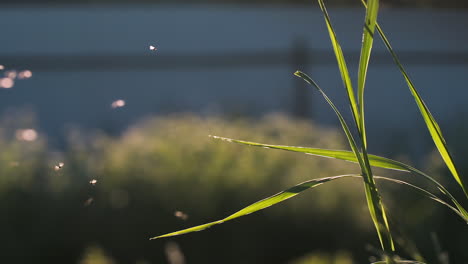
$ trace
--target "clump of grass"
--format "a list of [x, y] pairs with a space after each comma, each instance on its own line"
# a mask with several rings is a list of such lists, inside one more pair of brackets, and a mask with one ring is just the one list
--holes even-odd
[[[463, 178], [459, 175], [442, 134], [440, 127], [419, 94], [409, 76], [396, 55], [382, 29], [377, 22], [379, 4], [379, 0], [361, 0], [366, 9], [366, 14], [364, 22], [360, 61], [359, 62], [357, 88], [357, 101], [344, 55], [323, 0], [317, 0], [324, 17], [350, 106], [358, 139], [354, 137], [349, 126], [340, 111], [316, 82], [306, 74], [296, 70], [295, 75], [301, 78], [317, 90], [324, 98], [335, 113], [348, 140], [351, 151], [336, 150], [264, 144], [216, 136], [211, 136], [212, 138], [234, 143], [267, 148], [284, 150], [354, 162], [359, 164], [361, 174], [349, 174], [320, 178], [307, 181], [294, 186], [286, 190], [255, 203], [223, 219], [209, 223], [151, 238], [154, 239], [179, 235], [202, 230], [266, 208], [295, 196], [304, 191], [328, 182], [343, 178], [362, 178], [364, 185], [368, 208], [378, 236], [383, 253], [383, 260], [373, 263], [422, 263], [423, 259], [413, 260], [401, 260], [396, 257], [395, 246], [384, 203], [376, 184], [376, 180], [383, 180], [404, 185], [445, 206], [454, 212], [464, 221], [468, 222], [468, 213], [449, 191], [444, 186], [427, 174], [404, 163], [367, 153], [367, 140], [364, 109], [364, 93], [368, 67], [375, 34], [376, 30], [403, 76], [426, 124], [428, 130], [441, 156], [454, 178], [468, 198], [468, 188]], [[379, 167], [387, 169], [405, 171], [423, 178], [436, 186], [440, 193], [436, 194], [428, 189], [411, 184], [405, 181], [373, 175], [372, 167]]]

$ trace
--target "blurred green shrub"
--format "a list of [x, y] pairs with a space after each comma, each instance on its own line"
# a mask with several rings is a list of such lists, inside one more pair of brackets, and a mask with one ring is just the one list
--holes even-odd
[[[117, 138], [100, 133], [76, 131], [70, 134], [69, 145], [64, 153], [58, 154], [48, 149], [41, 135], [33, 142], [17, 141], [11, 132], [0, 128], [0, 145], [3, 149], [1, 163], [0, 209], [6, 217], [0, 220], [4, 241], [0, 245], [7, 253], [1, 255], [11, 263], [30, 263], [37, 260], [47, 263], [70, 263], [85, 259], [89, 245], [98, 245], [117, 263], [133, 263], [137, 260], [160, 263], [165, 260], [163, 241], [147, 241], [152, 235], [220, 218], [253, 202], [305, 180], [360, 171], [355, 164], [308, 156], [301, 154], [247, 147], [209, 139], [208, 134], [265, 142], [339, 149], [345, 148], [344, 140], [338, 130], [316, 126], [309, 121], [296, 120], [283, 115], [271, 115], [260, 120], [248, 119], [228, 120], [216, 117], [203, 117], [188, 114], [151, 118], [139, 122]], [[217, 231], [175, 238], [189, 263], [286, 263], [313, 250], [332, 252], [343, 249], [356, 253], [355, 260], [366, 260], [365, 244], [374, 238], [363, 195], [361, 182], [348, 179], [341, 182], [324, 185], [295, 199], [239, 221], [216, 227]], [[10, 161], [17, 161], [20, 166], [8, 167]], [[63, 168], [54, 168], [60, 162], [64, 163]], [[23, 180], [10, 181], [8, 177]]]
[[[289, 145], [297, 145], [322, 146], [330, 148], [345, 148], [344, 142], [341, 136], [333, 129], [318, 128], [309, 122], [294, 120], [278, 115], [268, 116], [259, 122], [254, 120], [241, 120], [229, 121], [218, 118], [203, 118], [191, 115], [185, 115], [148, 120], [130, 129], [121, 137], [114, 139], [104, 136], [98, 137], [93, 143], [93, 152], [86, 155], [80, 166], [90, 168], [91, 175], [99, 181], [99, 188], [109, 196], [109, 205], [112, 205], [112, 193], [116, 190], [126, 191], [130, 188], [143, 188], [162, 204], [168, 204], [168, 210], [197, 208], [197, 213], [219, 217], [215, 212], [222, 208], [232, 211], [237, 207], [225, 208], [221, 201], [234, 199], [242, 203], [251, 203], [252, 199], [271, 194], [286, 187], [308, 179], [341, 174], [345, 171], [353, 171], [354, 165], [292, 153], [287, 153], [280, 151], [265, 151], [212, 140], [208, 134], [229, 136], [267, 142], [282, 142]], [[332, 211], [339, 205], [342, 198], [358, 199], [354, 191], [361, 186], [351, 183], [334, 193], [318, 191], [316, 203], [308, 203], [305, 207], [320, 207], [325, 211]], [[131, 203], [132, 197], [127, 197]], [[137, 191], [136, 195], [143, 194]]]
[[[115, 138], [104, 135], [97, 135], [90, 140], [75, 134], [71, 139], [71, 146], [64, 171], [64, 177], [75, 177], [78, 170], [89, 177], [85, 180], [97, 179], [93, 206], [102, 213], [109, 212], [109, 216], [132, 213], [137, 222], [122, 234], [122, 238], [134, 237], [133, 243], [138, 243], [138, 234], [143, 234], [144, 240], [155, 234], [208, 220], [222, 217], [252, 202], [308, 179], [341, 174], [345, 171], [359, 171], [356, 165], [292, 153], [251, 148], [212, 140], [207, 135], [219, 135], [265, 142], [279, 142], [289, 145], [303, 145], [339, 149], [345, 147], [344, 140], [337, 130], [315, 126], [308, 121], [295, 120], [283, 115], [272, 115], [259, 120], [238, 119], [230, 120], [214, 117], [203, 117], [187, 114], [147, 119], [129, 129], [122, 136]], [[352, 230], [357, 233], [371, 231], [361, 191], [361, 182], [350, 179], [346, 184], [333, 184], [319, 188], [301, 198], [259, 214], [261, 218], [251, 218], [255, 222], [267, 217], [272, 228], [280, 232], [296, 232], [304, 236], [315, 235], [315, 243], [326, 249], [341, 245], [349, 246], [348, 242], [337, 242], [340, 233]], [[271, 237], [252, 234], [255, 238], [245, 237], [248, 233], [261, 230], [254, 223], [247, 223], [229, 227], [243, 232], [223, 238], [236, 242], [236, 247], [224, 249], [219, 253], [233, 250], [240, 244], [252, 245], [256, 243], [265, 243]], [[232, 259], [232, 263], [251, 263], [257, 257], [252, 251], [251, 254], [242, 254], [246, 259]], [[326, 228], [308, 234], [306, 225], [331, 224]], [[271, 263], [276, 257], [264, 251], [264, 255]], [[224, 233], [218, 233], [211, 236], [222, 237]], [[304, 244], [300, 248], [308, 249], [310, 245]], [[287, 259], [289, 254], [285, 252], [283, 258]], [[290, 248], [297, 244], [291, 243]]]
[[105, 254], [102, 249], [96, 246], [93, 246], [86, 249], [81, 260], [80, 259], [79, 264], [113, 264], [115, 263], [110, 257]]
[[45, 170], [47, 166], [47, 150], [44, 137], [37, 132], [34, 128], [35, 127], [34, 116], [29, 113], [22, 112], [17, 114], [12, 114], [2, 118], [1, 122], [0, 131], [0, 195], [10, 190], [19, 188], [23, 190], [27, 190], [33, 188], [41, 181], [46, 180]]

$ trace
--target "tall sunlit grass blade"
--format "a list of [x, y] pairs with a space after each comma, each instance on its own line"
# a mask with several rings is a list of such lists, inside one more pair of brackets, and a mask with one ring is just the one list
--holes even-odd
[[379, 5], [379, 0], [368, 0], [369, 6], [366, 11], [366, 15], [364, 25], [362, 43], [359, 65], [358, 76], [358, 94], [359, 116], [359, 126], [361, 131], [363, 148], [367, 148], [367, 141], [365, 125], [364, 110], [364, 91], [368, 67], [373, 43], [375, 27], [378, 13]]
[[[378, 31], [380, 36], [391, 55], [394, 61], [403, 75], [412, 95], [414, 98], [431, 136], [442, 158], [453, 176], [457, 182], [463, 190], [467, 198], [468, 196], [468, 187], [465, 182], [461, 177], [458, 172], [456, 168], [452, 158], [448, 150], [445, 139], [443, 137], [442, 132], [438, 124], [425, 103], [419, 94], [410, 78], [393, 49], [389, 41], [380, 26], [376, 24], [377, 31]], [[361, 1], [367, 9], [368, 8], [365, 2], [362, 0]]]
[[330, 38], [337, 61], [342, 79], [346, 90], [353, 117], [360, 131], [358, 124], [359, 117], [358, 108], [356, 101], [352, 84], [346, 62], [341, 47], [339, 43], [333, 27], [327, 10], [323, 1], [324, 0], [317, 0], [324, 16]]

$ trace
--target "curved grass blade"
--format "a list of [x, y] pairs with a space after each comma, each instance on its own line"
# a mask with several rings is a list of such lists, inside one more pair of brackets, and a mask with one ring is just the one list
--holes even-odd
[[378, 176], [374, 176], [375, 179], [379, 179], [384, 180], [403, 185], [405, 185], [412, 188], [417, 192], [424, 196], [437, 202], [443, 205], [444, 205], [454, 212], [464, 220], [468, 222], [468, 218], [467, 218], [456, 208], [446, 202], [445, 201], [434, 194], [422, 188], [404, 181], [396, 179], [386, 177]]
[[[456, 168], [452, 158], [448, 150], [445, 139], [443, 137], [442, 132], [438, 124], [425, 103], [419, 94], [410, 78], [393, 49], [389, 41], [380, 26], [377, 23], [376, 26], [377, 30], [387, 49], [390, 53], [395, 63], [404, 77], [410, 91], [414, 98], [431, 136], [442, 158], [453, 176], [464, 192], [466, 197], [468, 197], [468, 187], [464, 180], [460, 176]], [[368, 8], [366, 3], [362, 0], [361, 1], [366, 8]]]
[[[293, 146], [277, 145], [266, 144], [234, 139], [210, 135], [209, 137], [229, 142], [265, 148], [284, 150], [303, 153], [310, 155], [329, 158], [333, 158], [347, 161], [351, 162], [356, 163], [358, 162], [354, 153], [350, 151], [346, 150], [335, 150], [315, 148]], [[369, 154], [369, 159], [372, 166], [388, 169], [410, 172], [407, 168], [403, 163], [383, 157]]]
[[297, 71], [293, 74], [301, 78], [314, 87], [320, 92], [323, 97], [334, 111], [339, 120], [342, 127], [348, 140], [354, 154], [361, 168], [363, 176], [367, 175], [366, 167], [362, 158], [362, 156], [358, 149], [356, 142], [353, 137], [347, 124], [340, 112], [322, 89], [318, 85], [315, 81], [311, 79], [308, 75], [300, 71]]
[[154, 237], [150, 239], [155, 239], [180, 235], [193, 232], [201, 231], [208, 228], [218, 224], [221, 224], [227, 221], [243, 216], [247, 215], [266, 208], [291, 198], [306, 190], [320, 185], [327, 182], [341, 178], [355, 176], [353, 175], [339, 175], [341, 176], [336, 176], [317, 179], [307, 181], [299, 184], [279, 193], [257, 202], [223, 219], [209, 223], [178, 231], [159, 236]]
[[[387, 219], [384, 207], [374, 181], [367, 154], [365, 148], [363, 148], [363, 153], [359, 152], [355, 141], [343, 117], [334, 104], [316, 82], [312, 80], [309, 76], [302, 72], [296, 70], [295, 75], [302, 78], [302, 79], [316, 88], [334, 111], [340, 122], [352, 149], [356, 157], [361, 169], [362, 175], [364, 181], [366, 198], [370, 214], [375, 226], [382, 248], [388, 256], [391, 256], [395, 250], [393, 241]], [[389, 264], [392, 263], [390, 259]]]
[[[258, 147], [282, 150], [297, 152], [320, 157], [331, 158], [357, 163], [358, 162], [354, 153], [346, 150], [333, 150], [316, 148], [289, 146], [275, 145], [252, 142], [210, 135], [212, 138], [234, 143]], [[432, 177], [413, 167], [404, 163], [376, 155], [368, 154], [369, 160], [371, 166], [400, 171], [410, 172], [422, 177], [434, 184], [446, 197], [452, 201], [466, 220], [468, 223], [468, 213], [446, 188], [440, 183]]]
[[328, 13], [323, 0], [317, 0], [324, 16], [330, 38], [337, 61], [343, 83], [347, 92], [349, 103], [351, 107], [352, 114], [359, 132], [360, 130], [359, 123], [359, 116], [358, 109], [354, 93], [354, 91], [345, 59], [340, 45], [337, 38], [334, 30]]
[[[338, 179], [351, 177], [354, 178], [361, 178], [362, 175], [348, 174], [346, 175], [342, 175], [310, 180], [299, 184], [253, 204], [223, 219], [205, 224], [162, 235], [150, 238], [150, 240], [181, 235], [189, 233], [201, 231], [211, 227], [234, 219], [243, 216], [259, 211], [284, 201], [293, 197], [308, 189], [316, 187], [324, 183]], [[376, 179], [378, 179], [405, 185], [414, 189], [418, 192], [444, 205], [453, 210], [457, 213], [457, 210], [433, 194], [419, 187], [403, 181], [385, 177], [375, 176]]]
[[365, 125], [364, 110], [364, 91], [367, 72], [373, 43], [375, 27], [376, 24], [379, 6], [379, 0], [368, 0], [368, 7], [366, 10], [366, 14], [363, 32], [362, 44], [359, 64], [358, 77], [358, 94], [359, 116], [359, 125], [361, 133], [363, 148], [367, 148], [367, 141]]

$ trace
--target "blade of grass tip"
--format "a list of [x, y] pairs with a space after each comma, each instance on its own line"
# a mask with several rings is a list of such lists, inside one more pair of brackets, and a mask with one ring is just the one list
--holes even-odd
[[[306, 74], [296, 70], [295, 75], [301, 78], [308, 83], [316, 88], [334, 111], [340, 122], [352, 149], [360, 165], [365, 186], [365, 192], [370, 214], [375, 226], [382, 248], [387, 255], [391, 256], [395, 250], [393, 240], [390, 231], [384, 208], [380, 198], [380, 196], [375, 185], [367, 156], [365, 156], [366, 160], [364, 163], [363, 157], [358, 149], [355, 141], [349, 130], [349, 129], [343, 117], [339, 111], [323, 90], [319, 87], [317, 83]], [[393, 261], [389, 258], [389, 264]]]
[[358, 123], [359, 117], [358, 109], [354, 93], [354, 91], [345, 59], [340, 45], [337, 38], [334, 30], [327, 10], [323, 1], [324, 0], [317, 0], [324, 16], [330, 38], [337, 61], [344, 86], [347, 92], [349, 104], [350, 104], [353, 117], [357, 127], [360, 132], [359, 121]]
[[[410, 91], [414, 98], [431, 136], [441, 156], [452, 175], [464, 192], [466, 197], [468, 198], [468, 186], [458, 173], [451, 155], [450, 154], [441, 130], [438, 124], [425, 103], [419, 94], [415, 87], [413, 83], [393, 49], [388, 39], [381, 28], [377, 22], [376, 27], [378, 32], [387, 49], [390, 53], [395, 63], [404, 77]], [[366, 3], [362, 0], [361, 1], [366, 8], [368, 8]]]
[[358, 77], [358, 94], [359, 116], [359, 127], [361, 128], [362, 140], [363, 147], [367, 149], [367, 141], [365, 125], [364, 110], [364, 91], [368, 67], [369, 62], [373, 43], [375, 27], [378, 13], [379, 5], [379, 0], [369, 0], [369, 6], [366, 11], [366, 14], [363, 32], [362, 44], [359, 64]]
[[356, 143], [354, 139], [346, 122], [340, 112], [322, 89], [318, 85], [317, 83], [306, 74], [300, 71], [297, 71], [293, 74], [301, 78], [308, 83], [314, 87], [318, 90], [329, 105], [334, 111], [339, 120], [354, 154], [361, 168], [363, 175], [366, 175], [364, 162], [361, 155], [359, 151]]
[[[315, 148], [279, 145], [275, 145], [245, 141], [241, 140], [210, 135], [212, 138], [234, 143], [257, 147], [282, 150], [302, 153], [315, 156], [336, 159], [356, 163], [358, 162], [354, 153], [346, 150], [335, 150]], [[376, 155], [368, 154], [370, 165], [376, 167], [400, 171], [409, 172], [421, 177], [437, 186], [440, 192], [453, 202], [463, 216], [464, 220], [468, 222], [468, 213], [453, 196], [444, 186], [432, 177], [413, 167], [404, 163]]]
[[310, 180], [299, 184], [292, 187], [284, 191], [278, 193], [265, 199], [259, 201], [246, 207], [235, 213], [223, 219], [205, 224], [193, 227], [170, 233], [150, 238], [150, 240], [180, 235], [204, 230], [211, 227], [215, 225], [221, 224], [239, 217], [244, 216], [269, 207], [276, 204], [284, 201], [293, 197], [306, 190], [320, 185], [327, 182], [346, 177], [359, 177], [353, 174], [349, 174], [347, 175], [342, 175]]

